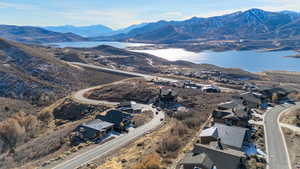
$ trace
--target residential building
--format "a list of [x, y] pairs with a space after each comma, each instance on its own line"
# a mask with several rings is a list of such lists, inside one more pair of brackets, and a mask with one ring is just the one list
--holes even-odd
[[245, 138], [246, 132], [249, 129], [235, 126], [230, 126], [223, 124], [219, 123], [215, 123], [213, 127], [206, 129], [201, 132], [199, 136], [202, 144], [211, 144], [209, 143], [218, 141], [225, 147], [231, 148], [232, 149], [241, 150]]
[[[219, 147], [219, 145], [217, 144], [206, 145], [200, 144], [196, 144], [194, 147], [193, 151], [191, 153], [193, 154], [187, 154], [187, 158], [190, 156], [194, 156], [200, 154], [204, 154], [206, 155], [205, 160], [199, 161], [198, 162], [199, 163], [206, 167], [210, 167], [212, 163], [212, 168], [219, 169], [239, 169], [243, 168], [244, 162], [246, 157], [245, 156], [243, 152], [231, 149]], [[184, 169], [191, 169], [189, 168], [185, 168], [184, 166]], [[182, 164], [186, 167], [185, 163]], [[190, 165], [186, 165], [189, 167], [190, 167]], [[193, 162], [197, 163], [197, 161]], [[196, 164], [195, 167], [197, 166]]]
[[133, 117], [133, 116], [127, 113], [123, 112], [119, 110], [110, 110], [104, 115], [97, 115], [96, 118], [97, 119], [111, 123], [114, 125], [114, 129], [117, 131], [124, 131], [131, 125], [131, 121]]
[[248, 129], [246, 128], [239, 127], [235, 126], [230, 126], [223, 124], [219, 123], [215, 123], [213, 127], [216, 127], [218, 131], [218, 135], [221, 143], [229, 148], [239, 150], [241, 149], [244, 142], [245, 136]]
[[220, 104], [213, 112], [212, 115], [214, 122], [218, 123], [222, 123], [224, 124], [238, 126], [242, 127], [246, 127], [248, 126], [248, 122], [250, 118], [251, 110], [249, 109], [245, 106], [239, 103], [238, 101], [234, 100], [233, 101]]
[[266, 104], [267, 101], [264, 98], [262, 94], [250, 92], [245, 92], [247, 93], [243, 93], [233, 97], [233, 99], [239, 102], [240, 102], [249, 109], [256, 108], [264, 108]]
[[219, 137], [217, 128], [216, 127], [212, 127], [210, 128], [205, 129], [200, 133], [199, 138], [200, 136], [200, 143], [203, 144], [208, 144], [213, 141], [217, 141]]
[[211, 93], [219, 93], [222, 91], [216, 86], [209, 85], [207, 86], [202, 87], [202, 91], [204, 92]]
[[259, 90], [261, 94], [263, 94], [264, 97], [269, 101], [273, 101], [273, 96], [276, 96], [278, 101], [279, 100], [286, 99], [289, 94], [293, 92], [294, 91], [289, 91], [285, 89], [277, 87], [273, 88], [265, 87], [261, 87], [260, 90]]
[[169, 107], [174, 106], [174, 105], [177, 101], [177, 94], [174, 90], [170, 89], [161, 88], [159, 94], [159, 96], [156, 102], [156, 104], [160, 107]]
[[137, 103], [133, 101], [129, 101], [125, 102], [121, 102], [118, 106], [117, 109], [123, 111], [127, 112], [128, 113], [140, 113], [142, 112], [142, 108]]
[[104, 137], [110, 132], [114, 129], [113, 128], [114, 124], [104, 121], [98, 119], [94, 119], [94, 120], [89, 121], [80, 125], [76, 128], [76, 134], [80, 139], [85, 140], [95, 140], [100, 139]]
[[206, 153], [202, 152], [203, 153], [196, 153], [190, 152], [186, 154], [184, 158], [180, 163], [179, 165], [179, 169], [213, 169], [214, 165], [213, 161], [208, 157]]

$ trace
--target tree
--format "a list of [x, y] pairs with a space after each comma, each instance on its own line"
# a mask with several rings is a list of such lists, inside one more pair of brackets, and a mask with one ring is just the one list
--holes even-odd
[[272, 101], [273, 103], [277, 103], [279, 98], [278, 97], [278, 96], [275, 92], [272, 96]]

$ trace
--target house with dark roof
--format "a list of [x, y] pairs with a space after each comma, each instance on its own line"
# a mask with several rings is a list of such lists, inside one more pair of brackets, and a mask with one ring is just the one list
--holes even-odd
[[141, 113], [142, 111], [142, 109], [136, 102], [132, 101], [127, 101], [125, 102], [121, 102], [117, 107], [118, 110], [127, 112], [128, 113]]
[[114, 125], [114, 129], [118, 131], [125, 131], [131, 124], [131, 123], [133, 116], [127, 113], [123, 112], [119, 110], [110, 110], [104, 115], [97, 115], [96, 118], [97, 119], [111, 123]]
[[221, 92], [220, 88], [216, 87], [218, 86], [209, 85], [207, 86], [202, 87], [202, 89], [200, 89], [204, 92], [209, 93], [220, 93]]
[[263, 108], [264, 106], [267, 102], [267, 99], [266, 101], [262, 94], [250, 92], [245, 92], [247, 93], [243, 93], [236, 96], [233, 96], [233, 99], [239, 102], [240, 102], [249, 109], [256, 108]]
[[235, 126], [230, 126], [223, 124], [219, 123], [215, 123], [214, 126], [209, 128], [202, 131], [199, 136], [201, 144], [209, 144], [212, 142], [219, 142], [223, 147], [227, 147], [232, 149], [241, 150], [242, 146], [243, 145], [247, 130], [249, 129]]
[[186, 155], [180, 162], [177, 168], [180, 169], [193, 169], [197, 168], [204, 169], [240, 169], [244, 167], [246, 157], [244, 152], [241, 151], [242, 145], [243, 145], [247, 129], [239, 127], [216, 123], [213, 127], [208, 128], [202, 131], [199, 136], [200, 138], [200, 143], [194, 145], [194, 149], [190, 152], [186, 154]]
[[241, 150], [246, 134], [247, 128], [245, 128], [234, 126], [230, 126], [223, 124], [219, 123], [215, 123], [213, 127], [217, 128], [218, 134], [218, 138], [220, 142], [222, 145], [232, 149]]
[[171, 89], [161, 88], [159, 94], [158, 98], [157, 99], [155, 104], [159, 106], [160, 107], [169, 107], [174, 105], [175, 103], [176, 105], [177, 99], [177, 93], [173, 90]]
[[[232, 149], [224, 148], [220, 148], [217, 144], [213, 145], [212, 145], [195, 144], [194, 148], [191, 153], [193, 154], [187, 154], [186, 158], [200, 154], [204, 154], [206, 155], [205, 160], [199, 161], [198, 163], [204, 164], [204, 166], [210, 167], [211, 165], [217, 169], [239, 169], [243, 167], [245, 159], [246, 158], [243, 152]], [[197, 160], [196, 162], [192, 157], [188, 160], [193, 160], [196, 164]], [[188, 163], [193, 163], [189, 161], [188, 161]]]
[[214, 122], [219, 123], [221, 123], [229, 125], [233, 125], [242, 127], [246, 127], [248, 126], [248, 122], [250, 118], [251, 112], [251, 110], [245, 106], [239, 103], [238, 101], [234, 100], [233, 101], [220, 104], [213, 112], [212, 115]]
[[85, 140], [96, 140], [101, 138], [105, 136], [111, 131], [113, 130], [113, 128], [114, 124], [104, 121], [98, 119], [94, 119], [94, 120], [89, 121], [80, 125], [76, 128], [76, 134], [80, 139]]
[[268, 101], [272, 101], [272, 97], [276, 95], [277, 99], [279, 100], [286, 99], [289, 94], [293, 92], [292, 90], [288, 90], [278, 87], [271, 88], [269, 87], [261, 87], [259, 91]]
[[213, 169], [214, 165], [213, 161], [208, 157], [206, 153], [202, 152], [203, 153], [196, 153], [190, 152], [186, 154], [183, 160], [180, 161], [178, 169]]

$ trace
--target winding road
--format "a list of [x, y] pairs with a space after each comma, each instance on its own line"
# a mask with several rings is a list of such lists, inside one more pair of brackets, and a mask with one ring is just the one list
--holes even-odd
[[[83, 165], [91, 162], [97, 159], [101, 158], [114, 151], [125, 146], [135, 139], [145, 134], [154, 130], [162, 124], [165, 117], [164, 112], [160, 111], [158, 114], [154, 114], [153, 119], [149, 122], [140, 127], [133, 129], [127, 134], [122, 135], [110, 141], [100, 145], [92, 149], [82, 153], [74, 157], [56, 165], [51, 169], [75, 169]], [[158, 79], [173, 82], [179, 81], [175, 79], [165, 78], [149, 75], [138, 73], [119, 70], [106, 68], [99, 66], [87, 64], [76, 62], [66, 62], [75, 66], [76, 66], [101, 70], [101, 71], [119, 74], [135, 77], [143, 77], [146, 79]], [[92, 104], [96, 105], [99, 104], [104, 104], [114, 106], [118, 104], [117, 102], [112, 102], [96, 100], [89, 99], [84, 96], [85, 93], [91, 90], [101, 87], [102, 86], [96, 86], [98, 87], [93, 87], [81, 90], [77, 92], [73, 95], [73, 99], [76, 101], [87, 104]], [[150, 105], [143, 105], [146, 107], [153, 110], [154, 113], [155, 111]], [[222, 90], [227, 90], [227, 88], [219, 88]], [[197, 84], [200, 85], [206, 85], [204, 84]], [[118, 81], [113, 83], [119, 83]]]
[[292, 108], [300, 108], [300, 103], [296, 103], [296, 105], [290, 104], [284, 104], [276, 106], [265, 113], [264, 122], [265, 129], [266, 149], [268, 156], [268, 168], [271, 169], [291, 169], [291, 166], [288, 152], [285, 139], [280, 125], [279, 120], [280, 116], [285, 112], [290, 110]]
[[[142, 126], [135, 129], [131, 129], [129, 133], [125, 134], [122, 135], [110, 141], [100, 145], [90, 150], [80, 154], [70, 159], [59, 164], [52, 168], [53, 169], [75, 169], [83, 165], [105, 156], [109, 153], [114, 151], [125, 146], [135, 139], [145, 134], [154, 130], [162, 124], [163, 122], [164, 121], [160, 120], [165, 118], [164, 113], [161, 111], [157, 114], [154, 113], [154, 116], [152, 120]], [[92, 104], [104, 104], [115, 105], [119, 103], [115, 102], [111, 102], [96, 100], [92, 100], [84, 97], [84, 93], [85, 93], [97, 87], [91, 87], [93, 88], [84, 89], [79, 91], [73, 95], [74, 99], [83, 103]], [[155, 112], [151, 105], [143, 105], [144, 108], [149, 109]]]

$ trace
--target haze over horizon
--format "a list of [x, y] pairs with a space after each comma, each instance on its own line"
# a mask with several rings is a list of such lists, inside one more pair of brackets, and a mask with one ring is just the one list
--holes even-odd
[[243, 11], [252, 8], [257, 8], [270, 11], [280, 11], [285, 10], [300, 11], [300, 1], [296, 2], [293, 0], [251, 0], [247, 1], [231, 0], [225, 2], [221, 2], [217, 0], [189, 0], [187, 3], [179, 0], [155, 0], [150, 2], [134, 0], [129, 1], [113, 0], [108, 2], [92, 0], [88, 2], [81, 0], [76, 1], [68, 0], [44, 0], [43, 2], [39, 2], [32, 0], [5, 0], [0, 2], [0, 11], [6, 15], [0, 15], [1, 24], [16, 25], [45, 26], [68, 25], [82, 26], [102, 24], [115, 29], [123, 28], [134, 24], [138, 24], [148, 22], [152, 22], [160, 20], [184, 20], [195, 16], [198, 17], [205, 17], [221, 15], [238, 11]]

